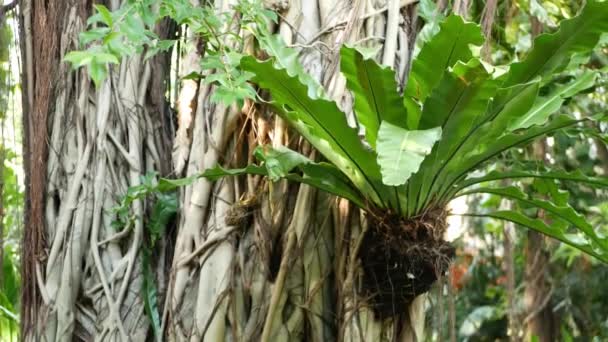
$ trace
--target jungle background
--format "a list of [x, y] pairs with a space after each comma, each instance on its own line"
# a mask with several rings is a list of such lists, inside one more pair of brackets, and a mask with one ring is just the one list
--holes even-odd
[[[517, 226], [486, 218], [464, 217], [450, 217], [447, 237], [456, 247], [456, 257], [447, 276], [439, 280], [425, 300], [427, 329], [425, 341], [501, 341], [523, 339], [528, 326], [535, 320], [541, 320], [550, 336], [563, 341], [608, 341], [608, 266], [577, 250], [550, 238], [539, 237]], [[24, 63], [20, 49], [18, 16], [23, 10], [18, 1], [4, 1], [0, 12], [0, 341], [17, 341], [20, 335], [21, 259], [23, 255], [25, 176], [23, 156], [22, 70]], [[415, 3], [418, 26], [415, 50], [435, 32], [438, 25], [453, 11], [470, 21], [481, 24], [490, 43], [483, 47], [484, 55], [495, 61], [509, 61], [518, 59], [531, 49], [533, 38], [541, 32], [554, 30], [560, 21], [573, 17], [582, 8], [583, 2], [563, 0], [467, 0], [441, 1], [421, 0]], [[605, 133], [593, 135], [558, 133], [542, 142], [545, 153], [540, 156], [547, 163], [568, 170], [580, 170], [587, 174], [608, 176], [608, 137]], [[584, 62], [585, 68], [598, 71], [598, 78], [594, 87], [564, 102], [560, 111], [583, 116], [608, 112], [606, 87], [608, 83], [608, 35], [604, 35], [598, 47], [589, 59]], [[604, 190], [575, 185], [571, 189], [571, 204], [605, 232], [608, 228], [608, 199]], [[482, 211], [505, 207], [509, 204], [492, 195], [472, 195], [455, 200], [451, 205], [453, 211], [475, 208]], [[532, 149], [522, 148], [504, 155], [500, 161], [505, 165], [524, 163], [539, 156]], [[164, 94], [172, 111], [179, 106], [177, 79], [172, 79], [175, 91]], [[582, 74], [580, 67], [564, 71], [563, 78], [576, 78]], [[530, 291], [540, 293], [534, 303], [525, 302]], [[173, 58], [186, 48], [178, 44], [167, 48], [173, 49]], [[599, 125], [599, 132], [608, 132], [608, 126]]]

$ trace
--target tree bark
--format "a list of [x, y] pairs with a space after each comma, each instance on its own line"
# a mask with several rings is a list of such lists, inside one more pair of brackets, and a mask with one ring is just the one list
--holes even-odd
[[[25, 57], [24, 76], [24, 109], [27, 188], [27, 201], [23, 264], [24, 294], [22, 304], [22, 330], [25, 340], [39, 341], [104, 340], [144, 340], [148, 334], [149, 321], [144, 312], [141, 293], [142, 281], [140, 247], [144, 241], [144, 227], [148, 201], [135, 201], [132, 206], [133, 225], [119, 235], [112, 226], [112, 210], [129, 187], [140, 184], [140, 177], [150, 171], [166, 172], [170, 132], [167, 127], [169, 120], [163, 94], [166, 64], [162, 56], [145, 62], [142, 55], [125, 58], [119, 66], [112, 67], [108, 77], [96, 90], [83, 70], [75, 72], [62, 60], [66, 53], [77, 48], [77, 38], [92, 11], [91, 2], [64, 0], [51, 1], [23, 0], [22, 5], [22, 40]], [[116, 0], [107, 5], [113, 10], [120, 5]]]
[[[525, 330], [525, 340], [529, 340], [534, 336], [538, 337], [541, 342], [557, 341], [557, 332], [559, 328], [557, 324], [555, 316], [550, 305], [553, 291], [548, 278], [549, 266], [549, 257], [548, 253], [545, 249], [544, 236], [537, 232], [531, 231], [527, 231], [527, 244], [525, 250], [525, 258], [526, 256], [524, 275], [525, 288], [524, 295], [524, 303], [526, 316], [523, 321], [523, 325]], [[547, 149], [546, 142], [543, 140], [533, 145], [533, 154], [537, 160], [546, 160]], [[532, 38], [538, 36], [543, 30], [542, 23], [535, 17], [531, 15]], [[543, 210], [539, 210], [538, 216], [542, 219], [545, 219]]]
[[[315, 159], [316, 153], [267, 107], [247, 101], [243, 108], [213, 104], [209, 99], [215, 88], [192, 80], [180, 80], [173, 154], [169, 149], [172, 119], [164, 100], [167, 61], [164, 56], [145, 62], [140, 55], [124, 59], [96, 90], [83, 70], [74, 72], [61, 60], [68, 51], [76, 49], [77, 38], [91, 12], [91, 2], [23, 0], [21, 22], [24, 59], [24, 94], [27, 195], [24, 271], [25, 288], [22, 323], [25, 340], [144, 340], [152, 335], [142, 300], [141, 248], [146, 239], [145, 218], [151, 203], [147, 200], [137, 201], [130, 207], [134, 223], [118, 232], [112, 228], [112, 210], [129, 187], [140, 184], [140, 177], [150, 171], [187, 176], [219, 164], [231, 167], [251, 162], [251, 151], [257, 144], [288, 145]], [[272, 184], [257, 176], [212, 182], [202, 179], [179, 191], [180, 212], [175, 237], [163, 237], [155, 274], [161, 291], [162, 328], [166, 340], [307, 341], [415, 341], [423, 339], [424, 295], [419, 298], [396, 319], [379, 320], [362, 300], [359, 290], [360, 270], [357, 253], [366, 225], [358, 209], [309, 187], [282, 182]], [[353, 123], [352, 99], [339, 72], [339, 48], [344, 42], [383, 46], [378, 58], [397, 70], [402, 86], [407, 77], [417, 29], [414, 0], [383, 0], [266, 1], [273, 9], [281, 11], [281, 20], [274, 29], [287, 43], [302, 47], [301, 60], [307, 70], [328, 88], [333, 98], [339, 101]], [[194, 50], [180, 58], [182, 76], [198, 70], [203, 51]], [[217, 12], [230, 12], [235, 0], [215, 1]], [[249, 36], [245, 51], [255, 53]], [[110, 1], [108, 6], [114, 10], [120, 1]]]
[[[416, 302], [416, 310], [403, 308], [414, 322], [378, 322], [358, 298], [357, 287], [359, 271], [356, 251], [364, 225], [360, 222], [358, 210], [354, 210], [344, 201], [337, 201], [308, 187], [283, 183], [270, 184], [257, 176], [241, 180], [227, 179], [213, 184], [203, 179], [182, 191], [183, 206], [174, 256], [170, 293], [163, 320], [170, 340], [181, 341], [189, 339], [216, 340], [306, 341], [413, 340], [421, 337], [421, 299]], [[343, 108], [350, 112], [352, 100], [345, 90], [345, 83], [338, 73], [338, 52], [341, 44], [371, 38], [370, 45], [385, 36], [386, 42], [380, 58], [386, 63], [397, 68], [405, 78], [416, 32], [415, 12], [409, 1], [324, 1], [281, 1], [283, 13], [276, 30], [287, 43], [303, 46], [301, 61], [310, 73], [325, 84], [333, 98], [342, 102]], [[218, 163], [228, 166], [242, 165], [256, 144], [286, 145], [312, 156], [309, 145], [297, 137], [265, 106], [259, 107], [249, 103], [241, 110], [211, 104], [208, 100], [214, 88], [184, 81], [179, 99], [188, 102], [180, 106], [178, 133], [174, 154], [178, 174], [192, 175]], [[234, 227], [234, 207], [252, 210], [239, 214], [250, 218], [245, 225]], [[190, 55], [181, 62], [185, 75], [196, 64], [197, 56]], [[218, 11], [229, 10], [230, 0], [216, 4]], [[235, 203], [232, 209], [226, 202]]]

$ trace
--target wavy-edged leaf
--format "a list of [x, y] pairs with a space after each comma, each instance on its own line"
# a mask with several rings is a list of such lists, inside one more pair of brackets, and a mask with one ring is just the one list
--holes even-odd
[[536, 199], [526, 194], [519, 188], [512, 186], [511, 187], [495, 188], [482, 187], [463, 192], [462, 196], [470, 194], [479, 193], [491, 194], [510, 199], [526, 205], [542, 209], [556, 218], [564, 221], [584, 233], [586, 237], [600, 248], [604, 250], [608, 253], [608, 239], [603, 239], [598, 236], [592, 227], [581, 214], [577, 213], [567, 202], [562, 205], [558, 205], [547, 200]]
[[497, 138], [488, 137], [488, 139], [481, 139], [477, 141], [477, 146], [466, 152], [461, 161], [445, 172], [446, 178], [441, 183], [442, 189], [439, 196], [444, 200], [450, 200], [443, 195], [450, 192], [456, 182], [463, 179], [467, 174], [475, 170], [488, 161], [506, 151], [514, 147], [523, 145], [531, 142], [538, 138], [574, 125], [584, 120], [578, 120], [566, 115], [559, 115], [545, 125], [539, 126], [534, 126], [527, 129], [515, 132], [507, 133]]
[[412, 185], [417, 191], [416, 196], [424, 196], [422, 200], [416, 199], [417, 209], [422, 208], [427, 200], [432, 198], [432, 189], [438, 180], [439, 173], [455, 155], [456, 151], [474, 128], [473, 124], [483, 115], [498, 87], [498, 81], [492, 79], [478, 59], [472, 59], [469, 63], [465, 64], [458, 62], [452, 71], [446, 72], [441, 82], [426, 100], [419, 128], [424, 129], [441, 125], [443, 133], [441, 140], [437, 143], [432, 152], [424, 161], [419, 172], [412, 179]]
[[473, 213], [463, 214], [463, 216], [479, 217], [486, 217], [511, 222], [536, 231], [551, 237], [580, 250], [608, 264], [608, 254], [602, 249], [595, 248], [586, 241], [582, 241], [578, 236], [573, 237], [573, 236], [565, 232], [560, 228], [548, 225], [540, 219], [533, 219], [515, 211], [497, 211], [492, 213], [482, 214], [475, 214]]
[[482, 45], [484, 40], [479, 26], [473, 23], [465, 23], [461, 17], [452, 14], [440, 26], [440, 31], [425, 44], [416, 58], [413, 62], [405, 92], [404, 102], [408, 115], [408, 128], [417, 129], [421, 111], [419, 104], [424, 102], [431, 92], [439, 83], [445, 70], [459, 61], [467, 61], [473, 57], [469, 45]]
[[157, 190], [161, 192], [173, 191], [180, 187], [189, 185], [201, 178], [205, 178], [211, 181], [215, 181], [227, 176], [254, 175], [268, 176], [273, 173], [274, 180], [285, 179], [309, 185], [332, 194], [349, 200], [360, 207], [365, 208], [367, 203], [361, 194], [344, 174], [334, 166], [328, 163], [316, 163], [295, 151], [282, 147], [275, 149], [268, 147], [260, 147], [255, 150], [254, 155], [263, 163], [259, 165], [249, 165], [243, 168], [227, 169], [219, 165], [192, 176], [174, 180], [161, 178], [158, 183]]
[[392, 124], [384, 120], [380, 126], [377, 143], [378, 163], [380, 165], [384, 184], [392, 186], [398, 186], [406, 183], [412, 173], [417, 172], [426, 155], [430, 153], [434, 144], [441, 138], [441, 127], [424, 130], [414, 131], [410, 131]]
[[573, 172], [569, 172], [560, 170], [533, 171], [523, 170], [508, 170], [506, 171], [493, 171], [483, 176], [470, 178], [466, 179], [457, 185], [454, 190], [456, 192], [467, 188], [474, 185], [498, 180], [509, 179], [534, 178], [541, 179], [549, 179], [563, 181], [568, 181], [585, 184], [596, 187], [603, 187], [608, 188], [608, 177], [598, 177], [588, 176], [584, 174], [579, 170]]
[[454, 149], [453, 148], [447, 157], [446, 163], [437, 173], [437, 183], [439, 187], [445, 186], [446, 180], [455, 174], [460, 172], [468, 167], [471, 158], [474, 158], [476, 154], [480, 154], [505, 133], [507, 127], [514, 119], [530, 110], [537, 96], [539, 88], [539, 83], [537, 79], [536, 81], [507, 88], [498, 89], [493, 99], [484, 114], [477, 117], [468, 133], [463, 137]]
[[288, 47], [287, 46], [280, 35], [262, 34], [256, 36], [260, 44], [261, 48], [271, 56], [275, 57], [275, 62], [280, 66], [287, 71], [290, 76], [297, 76], [301, 83], [306, 85], [308, 89], [308, 95], [312, 98], [323, 98], [328, 99], [324, 89], [310, 74], [305, 71], [299, 60], [299, 55], [298, 50]]
[[348, 88], [354, 93], [354, 110], [358, 120], [365, 128], [366, 139], [374, 149], [378, 133], [382, 121], [386, 121], [398, 127], [407, 128], [406, 114], [402, 99], [397, 90], [394, 70], [388, 67], [382, 67], [372, 59], [367, 59], [356, 48], [345, 46], [341, 48], [341, 71], [346, 78]]
[[553, 33], [540, 35], [536, 38], [532, 49], [526, 58], [521, 62], [512, 65], [507, 80], [503, 86], [506, 87], [527, 82], [539, 76], [544, 80], [561, 71], [565, 67], [572, 56], [577, 53], [588, 53], [596, 46], [602, 34], [608, 31], [608, 2], [602, 2], [595, 0], [588, 0], [581, 13], [576, 17], [562, 21], [558, 30]]
[[[589, 9], [606, 12], [606, 3], [600, 4], [596, 1], [590, 1], [581, 14], [575, 18], [563, 21], [561, 27], [556, 33], [539, 36], [532, 51], [524, 61], [514, 64], [506, 76], [507, 80], [502, 86], [484, 118], [467, 140], [457, 151], [467, 153], [452, 162], [444, 171], [449, 181], [442, 182], [445, 191], [449, 191], [444, 185], [452, 185], [455, 174], [459, 178], [496, 154], [502, 144], [506, 142], [511, 147], [516, 135], [508, 131], [531, 126], [538, 124], [545, 124], [547, 117], [561, 106], [563, 97], [570, 97], [588, 85], [588, 76], [573, 83], [571, 88], [567, 86], [558, 90], [555, 98], [547, 103], [537, 97], [539, 87], [548, 81], [548, 75], [560, 70], [561, 65], [568, 62], [572, 55], [591, 51], [599, 38], [596, 28], [590, 28], [587, 23], [579, 28], [574, 27], [589, 18], [593, 21], [607, 14], [591, 13]], [[580, 43], [575, 41], [578, 36], [592, 32], [591, 37], [584, 37]], [[559, 126], [568, 119], [563, 117], [558, 119], [559, 123], [555, 127]]]
[[[592, 22], [607, 14], [598, 14], [607, 10], [606, 3], [601, 4], [596, 1], [590, 1], [581, 14], [575, 18], [563, 21], [559, 30], [553, 34], [543, 35], [538, 38], [532, 51], [524, 61], [513, 65], [507, 77], [507, 81], [503, 84], [484, 119], [475, 131], [458, 150], [467, 154], [452, 163], [446, 168], [445, 172], [451, 180], [442, 183], [452, 184], [454, 175], [461, 177], [473, 167], [495, 155], [501, 144], [508, 141], [509, 147], [515, 136], [508, 131], [524, 127], [531, 127], [536, 124], [545, 124], [547, 116], [557, 110], [562, 101], [562, 97], [569, 97], [586, 86], [588, 79], [576, 80], [572, 88], [567, 86], [563, 89], [557, 89], [564, 92], [548, 103], [536, 98], [539, 87], [548, 81], [548, 75], [560, 70], [561, 66], [569, 60], [572, 55], [591, 51], [599, 38], [599, 34], [596, 28], [589, 27], [587, 22], [579, 28], [575, 27], [589, 18]], [[588, 34], [590, 32], [590, 36], [576, 42], [578, 36]], [[568, 119], [560, 118], [560, 123]], [[600, 13], [591, 13], [594, 9]], [[604, 22], [601, 26], [607, 26]], [[603, 27], [600, 31], [607, 29]]]
[[[343, 175], [339, 170], [329, 163], [308, 163], [297, 166], [300, 172], [292, 172], [281, 177], [288, 180], [309, 185], [326, 192], [347, 199], [361, 208], [366, 208], [366, 201], [356, 189], [351, 185], [350, 180]], [[263, 166], [251, 165], [244, 168], [232, 169], [226, 169], [220, 166], [209, 169], [198, 176], [212, 180], [220, 179], [226, 176], [235, 176], [253, 174], [267, 176], [268, 174], [267, 169]]]
[[308, 88], [295, 76], [290, 76], [285, 69], [277, 69], [272, 60], [261, 62], [249, 56], [242, 59], [241, 66], [245, 71], [251, 72], [255, 75], [253, 81], [261, 87], [270, 91], [274, 103], [282, 117], [286, 120], [319, 151], [352, 181], [355, 186], [368, 198], [381, 207], [387, 207], [383, 200], [390, 197], [388, 188], [381, 183], [381, 176], [379, 167], [375, 162], [375, 153], [363, 146], [355, 130], [347, 124], [344, 113], [339, 109], [335, 102], [322, 99], [314, 99], [308, 96]]
[[587, 71], [568, 84], [558, 86], [547, 96], [538, 97], [533, 106], [525, 115], [520, 116], [510, 124], [508, 128], [510, 131], [527, 128], [535, 125], [544, 124], [548, 119], [550, 115], [558, 111], [561, 107], [566, 99], [594, 86], [597, 76], [597, 72]]

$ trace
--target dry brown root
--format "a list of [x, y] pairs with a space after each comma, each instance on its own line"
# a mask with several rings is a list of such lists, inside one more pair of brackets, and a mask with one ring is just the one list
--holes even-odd
[[379, 318], [399, 317], [416, 297], [428, 291], [438, 278], [446, 272], [450, 263], [454, 256], [454, 248], [447, 242], [442, 239], [447, 225], [446, 220], [447, 212], [443, 209], [433, 209], [417, 217], [404, 219], [396, 215], [387, 214], [383, 216], [375, 215], [368, 215], [368, 221], [369, 227], [363, 240], [359, 254], [363, 270], [362, 283], [363, 294], [367, 301]]

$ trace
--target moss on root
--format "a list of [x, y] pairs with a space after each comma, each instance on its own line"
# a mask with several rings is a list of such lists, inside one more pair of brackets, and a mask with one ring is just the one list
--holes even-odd
[[405, 311], [408, 305], [418, 296], [428, 291], [437, 279], [446, 272], [455, 254], [454, 248], [447, 242], [442, 239], [447, 227], [447, 213], [444, 208], [430, 210], [419, 216], [411, 218], [404, 219], [396, 215], [387, 214], [383, 216], [375, 215], [368, 215], [368, 229], [362, 243], [359, 254], [363, 270], [362, 281], [363, 294], [374, 311], [381, 318], [385, 318], [397, 316]]

